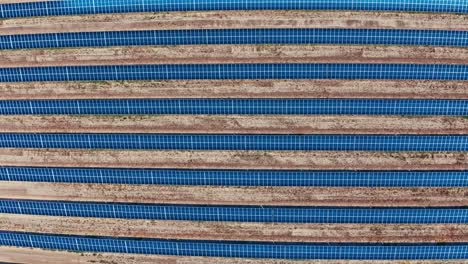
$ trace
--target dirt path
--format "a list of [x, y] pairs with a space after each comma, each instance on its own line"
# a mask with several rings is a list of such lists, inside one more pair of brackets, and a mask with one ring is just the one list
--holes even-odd
[[328, 45], [216, 45], [210, 46], [202, 45], [200, 46], [179, 46], [169, 47], [165, 46], [159, 47], [151, 46], [129, 47], [90, 48], [68, 49], [20, 50], [10, 50], [0, 51], [0, 67], [66, 66], [83, 65], [124, 65], [147, 64], [196, 64], [200, 63], [209, 64], [232, 63], [378, 63], [429, 64], [461, 64], [468, 63], [468, 50], [461, 48], [407, 46], [391, 47], [375, 46]]
[[133, 220], [121, 219], [81, 218], [0, 214], [0, 230], [8, 230], [22, 232], [97, 236], [151, 238], [192, 240], [224, 240], [247, 241], [294, 242], [341, 242], [358, 243], [362, 242], [373, 243], [418, 243], [465, 242], [468, 237], [468, 225], [407, 225], [331, 224], [282, 224], [227, 222], [212, 223], [214, 222]]
[[149, 168], [220, 168], [233, 169], [314, 169], [377, 170], [381, 169], [396, 170], [455, 170], [468, 169], [468, 153], [460, 152], [338, 152], [311, 152], [265, 151], [130, 151], [108, 150], [73, 150], [51, 149], [11, 149], [5, 148], [0, 150], [0, 165], [7, 166], [39, 166], [62, 167], [90, 167]]
[[47, 17], [7, 19], [0, 22], [0, 35], [19, 34], [28, 34], [64, 32], [82, 32], [105, 31], [136, 30], [192, 29], [247, 28], [376, 28], [399, 29], [428, 29], [451, 30], [468, 30], [468, 15], [413, 13], [371, 12], [325, 11], [211, 11], [207, 12], [173, 12], [151, 13], [106, 14], [92, 15]]
[[123, 98], [415, 98], [428, 99], [432, 98], [441, 99], [468, 99], [467, 81], [383, 81], [375, 80], [371, 81], [335, 80], [245, 80], [198, 80], [194, 81], [131, 81], [109, 82], [102, 81], [98, 82], [43, 82], [21, 83], [0, 83], [0, 92], [2, 100], [15, 99], [50, 99]]
[[378, 261], [374, 260], [370, 261], [356, 260], [324, 260], [304, 261], [296, 260], [292, 261], [286, 260], [245, 259], [223, 258], [189, 257], [160, 256], [154, 255], [119, 254], [103, 253], [80, 253], [23, 248], [5, 247], [0, 247], [0, 261], [15, 263], [29, 263], [42, 264], [59, 263], [82, 264], [98, 263], [107, 264], [309, 264], [313, 263], [316, 264], [459, 264], [468, 263], [468, 261], [460, 260], [449, 261], [439, 260], [433, 261], [429, 260], [425, 261]]
[[464, 134], [468, 133], [468, 119], [463, 117], [443, 117], [433, 116], [425, 117], [385, 116], [329, 116], [325, 115], [311, 116], [291, 116], [277, 115], [271, 116], [251, 115], [247, 116], [239, 115], [129, 115], [122, 116], [118, 115], [93, 115], [89, 116], [67, 115], [27, 115], [11, 116], [5, 115], [0, 117], [0, 132], [7, 133], [17, 132], [42, 133], [171, 133], [224, 133], [247, 134]]
[[328, 187], [236, 187], [214, 186], [176, 186], [154, 185], [126, 185], [92, 184], [45, 183], [21, 182], [0, 182], [0, 198], [9, 199], [76, 201], [109, 202], [165, 204], [200, 204], [223, 205], [273, 205], [296, 206], [390, 206], [394, 207], [403, 206], [468, 206], [468, 190], [464, 188], [361, 188], [339, 187], [332, 188]]

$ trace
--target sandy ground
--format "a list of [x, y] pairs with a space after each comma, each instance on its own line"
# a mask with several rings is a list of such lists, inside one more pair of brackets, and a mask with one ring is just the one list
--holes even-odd
[[312, 151], [308, 152], [300, 151], [201, 151], [141, 151], [97, 150], [48, 149], [17, 149], [1, 148], [0, 153], [0, 165], [7, 166], [95, 167], [146, 168], [191, 168], [262, 169], [314, 169], [377, 170], [381, 169], [398, 170], [446, 170], [450, 169], [455, 170], [468, 169], [468, 153], [461, 152], [342, 152]]
[[378, 188], [322, 187], [237, 187], [215, 186], [178, 186], [156, 185], [128, 185], [94, 184], [47, 183], [27, 182], [0, 182], [0, 198], [10, 199], [76, 201], [122, 202], [135, 203], [193, 204], [230, 205], [273, 205], [296, 206], [390, 206], [394, 207], [401, 206], [468, 206], [468, 188]]
[[407, 243], [412, 242], [416, 243], [427, 242], [435, 243], [446, 242], [465, 242], [468, 237], [468, 225], [407, 225], [333, 224], [285, 224], [226, 222], [162, 221], [92, 218], [81, 218], [0, 214], [0, 230], [8, 230], [22, 232], [99, 236], [148, 238], [202, 240], [264, 241], [285, 242], [341, 242], [358, 243], [362, 242], [375, 243]]
[[192, 81], [130, 81], [108, 82], [103, 81], [95, 82], [42, 82], [20, 83], [0, 83], [0, 97], [5, 100], [10, 99], [45, 99], [128, 98], [407, 98], [436, 99], [468, 99], [468, 81], [405, 81], [349, 80], [222, 80], [196, 80]]
[[[68, 184], [0, 182], [0, 198], [155, 203], [292, 205], [431, 206], [466, 206], [468, 202], [467, 188], [340, 188], [224, 187]], [[395, 153], [351, 152], [157, 151], [61, 150], [0, 149], [0, 165], [25, 166], [189, 168], [324, 169], [468, 169], [468, 153], [429, 153], [401, 152]], [[75, 234], [197, 239], [278, 241], [423, 242], [468, 241], [468, 228], [463, 225], [303, 225], [247, 223], [219, 223], [47, 217], [43, 216], [0, 215], [0, 230], [8, 230]], [[0, 51], [0, 67], [156, 63], [274, 63], [278, 62], [407, 63], [448, 63], [467, 64], [468, 52], [464, 49], [451, 48], [359, 46], [270, 46], [225, 46], [92, 48], [60, 50]], [[403, 81], [275, 81], [185, 81], [38, 83], [0, 84], [1, 99], [82, 98], [104, 98], [239, 97], [400, 98], [468, 98], [467, 82]], [[353, 12], [265, 11], [234, 12], [146, 13], [12, 19], [0, 21], [0, 34], [161, 29], [216, 28], [388, 28], [468, 30], [468, 15]], [[286, 133], [295, 129], [295, 133], [342, 133], [349, 131], [360, 133], [467, 133], [468, 121], [462, 118], [432, 117], [414, 119], [401, 117], [287, 117], [258, 117], [159, 116], [91, 116], [50, 116], [16, 117], [0, 117], [1, 131], [61, 132], [108, 131], [118, 125], [121, 132], [184, 132], [204, 129], [208, 132], [227, 131], [249, 133]], [[363, 263], [367, 262], [338, 261], [292, 262], [287, 261], [201, 258], [112, 254], [74, 253], [0, 247], [0, 261], [26, 263], [266, 263]], [[422, 262], [398, 262], [400, 263], [449, 263], [451, 262]], [[371, 261], [366, 263], [395, 263]]]
[[468, 133], [468, 119], [463, 117], [454, 117], [432, 116], [425, 117], [395, 116], [340, 116], [314, 115], [306, 116], [300, 115], [294, 116], [276, 115], [270, 116], [254, 115], [250, 116], [238, 115], [127, 115], [93, 115], [87, 116], [71, 115], [27, 115], [11, 116], [5, 115], [0, 117], [0, 132], [9, 133], [15, 132], [44, 133], [174, 133], [224, 133], [247, 134], [464, 134]]
[[160, 47], [152, 46], [128, 47], [88, 48], [69, 49], [17, 50], [8, 50], [0, 51], [0, 67], [66, 66], [83, 65], [124, 65], [147, 64], [193, 64], [204, 63], [208, 64], [231, 63], [378, 63], [431, 64], [463, 64], [468, 62], [468, 50], [463, 48], [404, 46], [399, 47], [391, 46], [387, 47], [381, 46], [304, 45], [197, 45], [195, 46], [164, 46]]
[[438, 14], [412, 13], [372, 12], [322, 11], [211, 11], [209, 12], [173, 12], [151, 13], [106, 14], [94, 15], [24, 18], [2, 20], [0, 26], [0, 35], [45, 33], [52, 32], [78, 32], [136, 30], [192, 29], [241, 28], [377, 28], [400, 29], [428, 29], [451, 30], [468, 30], [468, 15]]
[[319, 264], [459, 264], [468, 263], [468, 261], [461, 260], [447, 261], [440, 260], [432, 261], [367, 261], [357, 260], [353, 261], [347, 260], [319, 260], [299, 261], [277, 260], [247, 259], [217, 258], [193, 257], [154, 256], [150, 255], [95, 253], [80, 253], [23, 248], [5, 247], [0, 247], [0, 261], [18, 263], [28, 263], [43, 264], [58, 263], [81, 264], [97, 263], [108, 264], [201, 264], [312, 264], [310, 263]]

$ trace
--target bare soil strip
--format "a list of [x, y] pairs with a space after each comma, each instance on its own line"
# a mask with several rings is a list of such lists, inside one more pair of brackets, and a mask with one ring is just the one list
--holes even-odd
[[468, 30], [468, 15], [442, 14], [414, 13], [370, 12], [325, 11], [210, 11], [208, 12], [176, 12], [109, 14], [65, 16], [53, 17], [19, 18], [3, 20], [0, 25], [0, 35], [27, 34], [70, 32], [116, 31], [129, 30], [152, 30], [185, 29], [258, 28], [375, 28], [398, 29], [426, 29], [449, 30]]
[[468, 99], [468, 81], [430, 81], [350, 80], [192, 80], [190, 81], [131, 81], [109, 82], [104, 81], [94, 82], [40, 82], [18, 83], [0, 83], [0, 98], [4, 100], [13, 99], [95, 99], [102, 98], [106, 99], [117, 98], [409, 98], [432, 99]]
[[195, 169], [199, 168], [238, 169], [303, 169], [324, 170], [328, 169], [343, 170], [455, 170], [468, 169], [468, 153], [462, 152], [359, 152], [297, 151], [292, 152], [288, 151], [143, 151], [95, 150], [51, 149], [16, 149], [2, 148], [0, 152], [0, 165], [7, 166], [39, 166], [62, 167], [107, 167], [130, 168], [188, 168]]
[[88, 116], [70, 115], [5, 115], [0, 117], [0, 132], [9, 133], [17, 132], [42, 133], [203, 133], [268, 134], [444, 134], [468, 134], [468, 119], [463, 117], [424, 116], [416, 118], [408, 116], [347, 116], [313, 115], [309, 116], [297, 115], [292, 116], [278, 115], [269, 116], [261, 115], [163, 115], [92, 115]]
[[0, 247], [0, 261], [11, 263], [28, 263], [43, 264], [58, 263], [81, 264], [101, 263], [106, 264], [309, 264], [313, 263], [318, 264], [459, 264], [468, 263], [468, 261], [460, 260], [449, 261], [441, 260], [407, 261], [384, 261], [374, 260], [370, 261], [358, 260], [316, 260], [312, 261], [290, 260], [243, 259], [225, 258], [189, 257], [163, 256], [157, 255], [118, 254], [106, 253], [97, 253], [53, 251], [48, 250], [24, 248], [6, 247]]
[[44, 233], [74, 235], [124, 237], [195, 240], [261, 241], [282, 242], [311, 242], [326, 243], [330, 242], [355, 243], [429, 243], [452, 242], [465, 242], [468, 237], [468, 225], [405, 225], [397, 224], [393, 225], [349, 224], [285, 224], [269, 223], [213, 222], [136, 220], [122, 219], [90, 218], [81, 218], [46, 216], [39, 216], [4, 214], [0, 214], [0, 230], [7, 230], [21, 232]]
[[374, 188], [324, 187], [237, 187], [215, 186], [182, 186], [146, 185], [79, 184], [27, 182], [0, 182], [0, 198], [7, 199], [74, 201], [107, 202], [163, 204], [197, 204], [220, 205], [264, 205], [287, 206], [361, 206], [384, 207], [389, 206], [393, 207], [404, 206], [468, 206], [468, 190], [464, 188]]
[[468, 63], [468, 49], [461, 48], [406, 46], [394, 47], [373, 46], [313, 45], [219, 45], [205, 46], [190, 46], [158, 47], [152, 46], [68, 49], [20, 50], [10, 50], [0, 51], [0, 67], [28, 67], [51, 66], [102, 65], [170, 64], [183, 64], [262, 63], [378, 63], [427, 64], [461, 64]]

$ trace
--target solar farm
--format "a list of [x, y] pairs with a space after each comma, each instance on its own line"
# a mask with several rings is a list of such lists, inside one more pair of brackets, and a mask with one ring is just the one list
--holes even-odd
[[41, 0], [0, 0], [0, 263], [164, 263], [183, 264], [214, 263], [226, 264], [387, 263], [468, 263], [468, 0], [222, 0]]

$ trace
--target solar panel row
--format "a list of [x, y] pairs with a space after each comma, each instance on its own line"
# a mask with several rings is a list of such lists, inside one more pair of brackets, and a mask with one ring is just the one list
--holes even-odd
[[184, 80], [207, 79], [211, 80], [244, 79], [372, 79], [379, 80], [383, 79], [404, 80], [468, 80], [468, 65], [418, 64], [182, 64], [166, 65], [155, 65], [75, 66], [0, 68], [0, 82], [65, 81], [142, 80]]
[[418, 99], [93, 99], [75, 99], [73, 100], [0, 100], [0, 114], [5, 115], [115, 115], [127, 115], [153, 114], [164, 115], [181, 114], [194, 114], [227, 115], [235, 114], [246, 115], [314, 115], [322, 114], [333, 115], [435, 115], [468, 116], [468, 100]]
[[194, 45], [217, 44], [331, 44], [382, 45], [413, 45], [436, 46], [453, 46], [464, 47], [468, 46], [468, 31], [426, 30], [402, 30], [380, 29], [195, 29], [191, 30], [157, 30], [135, 31], [91, 32], [67, 33], [30, 34], [22, 35], [6, 35], [0, 36], [0, 49], [50, 48], [108, 46], [149, 45]]
[[120, 184], [182, 185], [234, 186], [314, 186], [345, 187], [468, 187], [468, 171], [336, 171], [332, 170], [328, 171], [315, 170], [303, 171], [286, 170], [282, 171], [264, 170], [192, 170], [170, 169], [121, 169], [99, 168], [58, 168], [36, 167], [0, 167], [0, 181], [17, 181], [40, 182]]
[[0, 200], [0, 213], [40, 215], [75, 217], [117, 218], [134, 219], [169, 220], [204, 221], [225, 221], [279, 223], [339, 223], [406, 224], [447, 224], [451, 223], [468, 224], [468, 208], [462, 208], [371, 208], [349, 207], [280, 207], [258, 206], [231, 206], [175, 205], [135, 204], [84, 202], [30, 201], [26, 200]]
[[312, 243], [289, 243], [245, 242], [198, 241], [141, 239], [73, 236], [59, 235], [33, 234], [13, 232], [0, 232], [0, 244], [12, 246], [52, 249], [58, 250], [104, 252], [171, 255], [182, 256], [236, 257], [241, 258], [270, 258], [293, 259], [353, 259], [366, 260], [389, 259], [398, 260], [403, 259], [407, 260], [418, 259], [461, 259], [468, 258], [468, 245], [452, 243], [436, 244], [340, 244], [330, 243], [326, 244]]
[[295, 0], [280, 1], [274, 0], [202, 0], [198, 1], [190, 0], [133, 0], [129, 1], [121, 0], [116, 1], [104, 0], [97, 1], [91, 0], [59, 0], [41, 2], [6, 4], [0, 5], [0, 18], [65, 15], [107, 13], [140, 12], [179, 11], [226, 10], [343, 10], [376, 11], [395, 11], [468, 13], [468, 3], [464, 0], [444, 0], [440, 1], [422, 0], [382, 0], [378, 1], [372, 0]]
[[100, 149], [147, 149], [170, 150], [252, 150], [329, 151], [468, 151], [468, 135], [246, 135], [224, 134], [101, 134], [40, 134], [18, 133], [0, 133], [0, 147], [7, 148], [37, 148]]
[[[275, 223], [468, 224], [468, 208], [408, 208], [215, 206], [170, 205], [51, 201], [0, 200], [0, 213], [55, 216], [165, 220], [258, 222]], [[36, 148], [234, 150], [433, 151], [468, 151], [468, 135], [229, 135], [171, 134], [38, 134], [4, 133], [0, 135], [0, 147], [19, 148]], [[147, 184], [261, 186], [448, 187], [468, 187], [467, 171], [282, 171], [139, 169], [0, 167], [0, 180], [12, 181]], [[0, 82], [136, 80], [319, 79], [468, 80], [468, 65], [380, 64], [222, 64], [103, 66], [68, 66], [0, 69]], [[26, 100], [0, 101], [0, 114], [40, 115], [45, 114], [307, 114], [468, 115], [468, 100], [297, 99], [157, 99], [103, 100]], [[47, 48], [135, 45], [261, 44], [320, 44], [468, 46], [468, 31], [359, 29], [222, 29], [218, 30], [170, 30], [63, 33], [0, 36], [0, 49]], [[0, 231], [0, 245], [80, 251], [111, 252], [195, 256], [304, 259], [456, 259], [468, 258], [468, 244], [320, 244], [184, 241], [105, 238], [19, 233]], [[331, 0], [201, 0], [68, 0], [0, 5], [0, 18], [104, 13], [205, 10], [249, 10], [264, 9], [418, 11], [468, 13], [468, 2], [461, 0], [432, 1], [428, 0], [361, 0], [357, 1]]]

